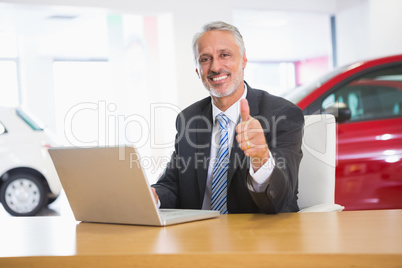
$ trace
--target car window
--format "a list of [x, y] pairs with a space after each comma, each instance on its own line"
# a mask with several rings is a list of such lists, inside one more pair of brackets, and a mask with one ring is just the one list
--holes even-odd
[[23, 111], [18, 109], [19, 110], [16, 110], [17, 115], [28, 125], [34, 130], [36, 131], [40, 131], [43, 130], [43, 127], [42, 127], [34, 120]]
[[279, 95], [289, 100], [294, 103], [297, 103], [307, 95], [312, 92], [319, 87], [324, 83], [345, 70], [348, 66], [342, 66], [335, 69], [319, 79], [319, 80], [304, 84], [296, 88], [293, 88], [286, 91]]
[[344, 86], [338, 89], [326, 97], [321, 103], [321, 109], [325, 110], [336, 103], [342, 103], [347, 105], [351, 113], [350, 121], [357, 121], [378, 119], [396, 117], [402, 116], [402, 67], [394, 67], [391, 68], [378, 70], [367, 74], [356, 79]]
[[7, 131], [4, 125], [0, 122], [0, 135], [6, 133], [7, 133]]
[[402, 90], [400, 90], [393, 88], [389, 88], [383, 87], [378, 90], [382, 93], [378, 95], [378, 99], [381, 109], [381, 113], [386, 117], [398, 116], [402, 116]]

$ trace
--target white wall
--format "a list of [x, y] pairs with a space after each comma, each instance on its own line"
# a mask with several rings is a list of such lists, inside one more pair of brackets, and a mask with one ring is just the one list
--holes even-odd
[[370, 30], [369, 41], [371, 50], [369, 55], [373, 57], [383, 56], [402, 53], [402, 1], [398, 0], [370, 0], [369, 19], [369, 26]]
[[389, 55], [402, 53], [402, 35], [400, 34], [402, 27], [402, 1], [398, 0], [337, 0], [337, 7], [336, 16], [338, 59], [338, 65], [342, 65], [361, 60]]
[[335, 12], [336, 6], [336, 0], [250, 0], [246, 1], [242, 0], [231, 0], [232, 8], [241, 9], [271, 10], [278, 11], [302, 11], [324, 13], [331, 13]]
[[368, 56], [370, 50], [369, 37], [369, 31], [368, 27], [369, 23], [369, 2], [366, 0], [339, 0], [336, 15], [337, 57], [338, 65], [342, 65], [362, 59]]

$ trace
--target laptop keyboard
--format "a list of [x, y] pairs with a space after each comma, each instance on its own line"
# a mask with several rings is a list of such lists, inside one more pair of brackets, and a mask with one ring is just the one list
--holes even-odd
[[167, 219], [175, 218], [180, 217], [196, 215], [198, 215], [203, 212], [199, 210], [195, 210], [177, 209], [160, 209], [160, 214], [162, 218]]

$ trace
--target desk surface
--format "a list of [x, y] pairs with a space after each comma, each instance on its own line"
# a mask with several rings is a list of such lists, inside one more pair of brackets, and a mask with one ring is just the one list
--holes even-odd
[[261, 215], [249, 214], [220, 216], [219, 218], [165, 227], [153, 227], [122, 225], [79, 223], [69, 218], [58, 217], [7, 218], [1, 221], [0, 236], [0, 267], [67, 267], [209, 267], [258, 267], [272, 265], [281, 267], [314, 266], [327, 267], [351, 266], [402, 267], [402, 210], [379, 210], [377, 211], [353, 211], [322, 213], [288, 213], [273, 215]]

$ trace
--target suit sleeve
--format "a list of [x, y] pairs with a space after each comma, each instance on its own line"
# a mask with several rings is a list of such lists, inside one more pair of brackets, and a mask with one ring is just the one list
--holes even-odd
[[267, 213], [294, 212], [299, 210], [297, 204], [298, 174], [299, 166], [302, 156], [301, 146], [303, 133], [304, 119], [303, 113], [297, 106], [287, 105], [272, 117], [270, 121], [261, 122], [263, 126], [267, 131], [266, 137], [268, 145], [276, 164], [271, 175], [268, 186], [264, 192], [255, 192], [250, 190], [253, 199], [262, 212]]
[[158, 180], [156, 184], [152, 185], [155, 189], [159, 197], [161, 208], [176, 208], [180, 207], [179, 188], [179, 172], [178, 165], [180, 160], [177, 153], [178, 151], [178, 144], [181, 127], [180, 126], [180, 114], [176, 120], [176, 128], [177, 132], [175, 140], [175, 151], [172, 153], [171, 158], [162, 175]]

